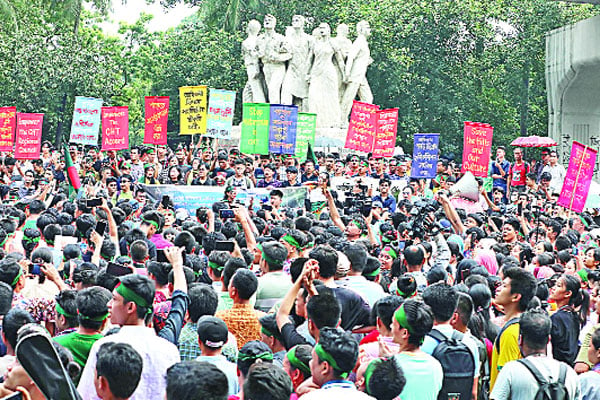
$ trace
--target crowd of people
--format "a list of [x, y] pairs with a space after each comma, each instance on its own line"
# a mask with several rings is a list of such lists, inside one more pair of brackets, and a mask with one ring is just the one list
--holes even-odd
[[[1, 318], [0, 397], [18, 392], [25, 398], [44, 399], [43, 382], [16, 359], [17, 346], [34, 324], [42, 326], [52, 340], [65, 369], [82, 399], [239, 399], [243, 400], [332, 399], [422, 400], [445, 399], [533, 399], [543, 391], [553, 399], [599, 399], [600, 391], [600, 217], [597, 209], [578, 214], [556, 205], [565, 172], [554, 150], [541, 149], [541, 160], [526, 159], [522, 148], [513, 148], [513, 163], [506, 160], [506, 149], [498, 147], [487, 178], [466, 182], [456, 161], [441, 157], [435, 179], [412, 179], [410, 155], [383, 158], [321, 151], [301, 162], [294, 157], [245, 155], [234, 149], [179, 145], [134, 148], [120, 153], [72, 145], [67, 150], [83, 185], [76, 191], [70, 190], [64, 155], [44, 141], [40, 160], [16, 160], [7, 153], [2, 159], [0, 194], [0, 314]], [[191, 213], [168, 196], [151, 197], [148, 188], [156, 184], [223, 186], [223, 199]], [[251, 188], [266, 188], [267, 202], [239, 202], [238, 194]], [[306, 202], [285, 207], [286, 187], [306, 188]], [[52, 380], [61, 374], [45, 374]]]

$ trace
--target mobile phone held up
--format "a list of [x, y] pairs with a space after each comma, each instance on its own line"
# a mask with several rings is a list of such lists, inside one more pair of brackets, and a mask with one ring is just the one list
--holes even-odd
[[220, 251], [222, 251], [233, 252], [234, 248], [234, 243], [230, 241], [217, 241], [215, 245], [215, 250]]
[[235, 215], [233, 210], [231, 209], [222, 209], [220, 210], [219, 211], [219, 217], [222, 219], [231, 219], [235, 218]]
[[93, 198], [91, 199], [87, 199], [86, 202], [86, 207], [90, 208], [97, 207], [101, 205], [102, 205], [102, 198]]

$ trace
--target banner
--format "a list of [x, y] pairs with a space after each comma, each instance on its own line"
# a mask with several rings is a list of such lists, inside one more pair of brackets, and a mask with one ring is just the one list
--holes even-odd
[[98, 132], [100, 127], [101, 109], [103, 101], [104, 100], [100, 99], [76, 96], [69, 143], [78, 143], [86, 145], [98, 145]]
[[270, 110], [269, 145], [269, 153], [278, 154], [284, 154], [295, 155], [296, 138], [298, 114], [298, 107], [286, 105], [271, 105]]
[[29, 113], [17, 113], [17, 124], [16, 135], [15, 158], [18, 159], [39, 159], [40, 155], [42, 136], [43, 114]]
[[16, 125], [16, 107], [0, 107], [0, 151], [7, 151], [12, 152], [14, 145], [14, 137]]
[[[191, 215], [195, 215], [197, 208], [203, 207], [210, 208], [216, 202], [222, 201], [224, 197], [224, 187], [220, 186], [196, 186], [174, 185], [141, 185], [152, 200], [159, 201], [163, 195], [167, 195], [171, 198], [176, 209], [185, 208]], [[307, 187], [291, 187], [287, 188], [277, 188], [283, 192], [282, 207], [299, 208], [304, 208], [307, 191]], [[255, 188], [247, 190], [239, 190], [236, 199], [247, 206], [250, 204], [250, 198], [253, 198], [252, 205], [255, 210], [260, 209], [262, 203], [269, 199], [270, 189]]]
[[490, 159], [491, 150], [493, 135], [493, 127], [489, 124], [465, 121], [464, 124], [464, 142], [461, 173], [464, 173], [468, 171], [472, 172], [474, 176], [487, 177]]
[[414, 135], [414, 141], [413, 160], [411, 166], [411, 178], [435, 178], [437, 171], [437, 165], [439, 150], [439, 133], [418, 133]]
[[363, 152], [371, 152], [373, 145], [374, 138], [376, 134], [377, 116], [377, 111], [379, 110], [379, 106], [367, 103], [356, 101], [354, 101], [352, 108], [345, 146], [345, 148], [351, 149]]
[[262, 103], [243, 103], [243, 117], [241, 127], [240, 152], [246, 154], [260, 154], [265, 155], [269, 154], [269, 131], [270, 109], [270, 104]]
[[186, 86], [179, 88], [180, 98], [180, 135], [195, 134], [206, 134], [207, 116], [207, 86]]
[[593, 175], [598, 151], [578, 142], [574, 141], [572, 145], [571, 154], [568, 167], [560, 195], [557, 204], [574, 211], [578, 213], [582, 213], [587, 198]]
[[102, 107], [102, 144], [101, 151], [129, 149], [129, 124], [128, 107], [124, 106], [120, 106], [118, 107]]
[[145, 119], [144, 144], [163, 145], [167, 145], [167, 134], [168, 124], [169, 102], [170, 100], [168, 96], [145, 96]]
[[315, 142], [316, 126], [316, 114], [310, 113], [298, 113], [298, 119], [296, 137], [296, 144], [295, 155], [299, 160], [300, 162], [304, 162], [306, 159], [309, 141], [313, 146]]
[[217, 138], [230, 139], [233, 122], [236, 92], [222, 89], [212, 89], [211, 87], [210, 91], [207, 121], [206, 136]]
[[372, 153], [374, 158], [388, 157], [392, 157], [393, 155], [396, 142], [398, 115], [398, 108], [389, 109], [378, 111], [377, 116], [376, 134], [374, 140]]

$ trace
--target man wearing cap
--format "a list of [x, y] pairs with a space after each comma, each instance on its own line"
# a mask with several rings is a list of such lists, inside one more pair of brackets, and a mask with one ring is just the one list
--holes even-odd
[[320, 334], [319, 341], [313, 350], [312, 359], [309, 363], [313, 383], [320, 388], [302, 396], [302, 400], [342, 399], [348, 400], [375, 399], [365, 393], [358, 391], [353, 382], [347, 380], [349, 374], [355, 366], [358, 356], [358, 344], [351, 334], [339, 328], [322, 328]]
[[[149, 400], [164, 400], [166, 385], [164, 377], [168, 368], [172, 365], [180, 361], [179, 352], [174, 344], [156, 335], [154, 329], [146, 326], [152, 317], [152, 307], [155, 294], [155, 283], [146, 276], [131, 274], [121, 278], [114, 290], [108, 306], [110, 314], [111, 323], [122, 326], [120, 331], [97, 341], [92, 347], [78, 386], [78, 390], [83, 399], [97, 399], [94, 382], [95, 376], [97, 353], [102, 344], [108, 342], [119, 342], [131, 344], [142, 357], [143, 361], [142, 377], [134, 394], [130, 399]], [[165, 249], [165, 253], [173, 265], [173, 269], [178, 276], [183, 275], [183, 261], [180, 248], [173, 247]]]
[[239, 392], [239, 387], [237, 375], [237, 368], [236, 364], [230, 362], [221, 354], [223, 346], [227, 343], [228, 337], [228, 328], [224, 321], [216, 317], [204, 315], [198, 321], [198, 342], [202, 354], [195, 361], [207, 362], [216, 366], [226, 375], [229, 389], [229, 395], [234, 395]]
[[[263, 274], [258, 280], [258, 287], [255, 308], [267, 312], [280, 300], [284, 297], [292, 285], [290, 278], [283, 270], [283, 266], [288, 254], [287, 249], [279, 242], [272, 241], [263, 243], [260, 247], [261, 253], [261, 258], [259, 264], [261, 270]], [[291, 236], [286, 234], [281, 240], [286, 240], [295, 241]]]

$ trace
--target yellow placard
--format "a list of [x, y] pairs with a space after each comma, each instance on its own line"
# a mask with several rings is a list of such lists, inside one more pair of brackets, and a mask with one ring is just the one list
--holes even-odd
[[179, 88], [180, 100], [180, 135], [197, 134], [205, 134], [207, 125], [207, 94], [208, 90], [207, 86], [202, 85], [200, 86], [187, 86]]

